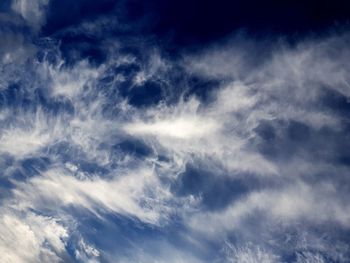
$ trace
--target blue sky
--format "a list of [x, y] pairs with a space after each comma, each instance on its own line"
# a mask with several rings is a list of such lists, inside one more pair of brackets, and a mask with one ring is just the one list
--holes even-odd
[[344, 1], [321, 2], [317, 1], [282, 3], [275, 1], [145, 1], [4, 0], [0, 4], [0, 260], [5, 263], [44, 262], [170, 262], [261, 263], [290, 262], [301, 263], [350, 262], [350, 136], [350, 63], [350, 39], [347, 8]]

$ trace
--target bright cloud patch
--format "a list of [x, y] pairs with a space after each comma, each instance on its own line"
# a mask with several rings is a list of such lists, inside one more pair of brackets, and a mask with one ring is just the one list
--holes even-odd
[[199, 139], [204, 136], [211, 133], [215, 132], [217, 126], [213, 120], [207, 120], [203, 119], [182, 117], [176, 119], [170, 120], [164, 120], [158, 121], [151, 123], [138, 123], [126, 125], [125, 130], [130, 133], [134, 135], [151, 135], [163, 137], [168, 137], [178, 139], [182, 139], [186, 140], [193, 139]]

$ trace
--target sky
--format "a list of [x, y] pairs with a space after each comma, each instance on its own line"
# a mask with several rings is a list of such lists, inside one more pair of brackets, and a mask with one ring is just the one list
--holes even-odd
[[0, 262], [5, 263], [61, 262], [66, 263], [200, 263], [335, 263], [350, 262], [350, 12], [346, 1], [206, 0], [148, 0], [1, 0], [0, 9]]

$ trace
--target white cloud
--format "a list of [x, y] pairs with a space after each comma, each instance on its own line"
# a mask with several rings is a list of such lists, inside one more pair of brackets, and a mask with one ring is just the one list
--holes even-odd
[[84, 239], [80, 239], [79, 244], [78, 242], [79, 249], [76, 249], [75, 254], [76, 258], [81, 261], [91, 263], [95, 263], [99, 262], [99, 259], [100, 253], [96, 248], [91, 245], [87, 244], [85, 240]]
[[238, 231], [243, 224], [245, 219], [257, 213], [262, 213], [266, 221], [292, 223], [301, 220], [306, 220], [313, 224], [321, 224], [327, 222], [339, 224], [347, 228], [350, 227], [350, 207], [337, 197], [337, 192], [333, 185], [329, 184], [321, 184], [310, 186], [306, 183], [294, 181], [293, 185], [289, 185], [275, 189], [268, 188], [260, 191], [252, 191], [246, 196], [236, 201], [223, 211], [215, 212], [207, 212], [192, 216], [189, 220], [189, 225], [194, 229], [207, 234], [215, 238], [222, 236], [228, 231]]
[[317, 253], [306, 252], [304, 253], [297, 253], [297, 258], [296, 263], [323, 263], [327, 262], [322, 255]]
[[[350, 208], [331, 183], [312, 184], [300, 179], [327, 169], [328, 173], [347, 172], [347, 168], [311, 158], [314, 153], [305, 151], [303, 156], [295, 156], [284, 163], [264, 157], [251, 142], [258, 136], [255, 130], [262, 121], [276, 121], [280, 120], [301, 122], [317, 130], [326, 127], [331, 130], [340, 130], [340, 117], [327, 111], [321, 111], [315, 106], [320, 104], [322, 87], [325, 86], [349, 97], [347, 60], [350, 52], [340, 44], [341, 37], [314, 43], [300, 44], [296, 49], [279, 49], [266, 60], [253, 66], [244, 60], [249, 58], [249, 52], [240, 53], [241, 48], [218, 48], [187, 60], [189, 72], [224, 80], [209, 102], [205, 104], [194, 98], [171, 105], [162, 104], [144, 109], [133, 108], [120, 98], [113, 100], [115, 112], [114, 119], [108, 119], [102, 111], [109, 98], [109, 90], [101, 90], [98, 82], [108, 69], [137, 62], [133, 56], [111, 56], [110, 61], [99, 67], [93, 67], [86, 60], [67, 68], [63, 61], [56, 66], [37, 62], [35, 81], [29, 76], [28, 90], [33, 93], [32, 85], [45, 86], [49, 99], [66, 101], [73, 109], [71, 113], [58, 112], [56, 116], [40, 108], [35, 113], [19, 111], [11, 116], [11, 110], [0, 111], [0, 121], [5, 122], [0, 131], [0, 152], [9, 154], [19, 160], [31, 156], [50, 154], [43, 149], [50, 149], [57, 143], [64, 142], [80, 150], [66, 164], [57, 152], [49, 156], [51, 165], [47, 171], [21, 182], [14, 181], [13, 195], [6, 200], [15, 211], [25, 214], [24, 220], [5, 210], [0, 229], [0, 252], [8, 262], [19, 262], [58, 261], [65, 248], [65, 240], [70, 234], [66, 228], [55, 219], [33, 214], [29, 210], [53, 211], [63, 217], [62, 211], [69, 207], [83, 208], [103, 218], [104, 213], [115, 213], [153, 225], [160, 226], [181, 205], [179, 215], [185, 221], [190, 233], [203, 234], [213, 240], [218, 240], [230, 233], [249, 231], [243, 223], [246, 218], [262, 215], [259, 219], [274, 223], [312, 222], [316, 225], [329, 222], [346, 228], [350, 227]], [[162, 182], [161, 176], [170, 180], [170, 184], [176, 182], [188, 163], [203, 159], [209, 167], [212, 160], [230, 176], [240, 177], [243, 182], [257, 175], [264, 188], [251, 190], [221, 210], [211, 211], [201, 211], [199, 201], [190, 195], [185, 201], [171, 193], [170, 186]], [[157, 154], [168, 157], [168, 161], [157, 161], [154, 156], [140, 160], [129, 155], [119, 162], [117, 153], [112, 152], [111, 148], [125, 137], [125, 133], [140, 139]], [[273, 254], [258, 247], [239, 246], [231, 249], [227, 262], [273, 262], [278, 261]], [[131, 81], [137, 86], [160, 73], [160, 78], [166, 78], [166, 71], [173, 68], [155, 52]], [[48, 1], [27, 2], [15, 1], [12, 7], [37, 29], [42, 25], [45, 16], [43, 11]], [[81, 239], [75, 255], [82, 260], [98, 261], [100, 250]], [[173, 262], [197, 262], [196, 258], [168, 246], [166, 256], [160, 255], [159, 263], [170, 254]], [[80, 170], [79, 158], [107, 169], [102, 176]], [[108, 87], [117, 89], [125, 77], [120, 73]], [[138, 260], [153, 263], [154, 255], [140, 253]], [[318, 260], [320, 256], [302, 254], [299, 261]], [[326, 53], [335, 45], [341, 47], [335, 58]], [[5, 51], [3, 57], [4, 63], [15, 61]], [[24, 249], [15, 251], [15, 244]], [[10, 125], [5, 123], [11, 117]]]
[[59, 118], [50, 118], [50, 116], [39, 110], [35, 113], [26, 113], [22, 112], [13, 117], [14, 122], [6, 127], [3, 128], [0, 134], [0, 152], [8, 153], [18, 158], [35, 153], [42, 148], [54, 142], [62, 133], [63, 126]]
[[238, 87], [223, 90], [219, 92], [218, 103], [225, 107], [237, 107], [238, 112], [244, 111], [247, 106], [257, 105], [253, 108], [250, 107], [249, 118], [254, 117], [256, 122], [264, 118], [275, 119], [297, 120], [317, 128], [325, 126], [333, 128], [337, 124], [337, 117], [328, 112], [322, 112], [318, 108], [322, 92], [326, 87], [349, 97], [349, 78], [347, 73], [350, 69], [345, 62], [350, 56], [349, 50], [346, 46], [348, 35], [344, 35], [326, 38], [319, 41], [303, 41], [293, 48], [288, 48], [281, 45], [276, 45], [273, 50], [267, 50], [268, 56], [263, 56], [254, 60], [249, 53], [255, 54], [260, 50], [265, 51], [257, 42], [254, 47], [250, 41], [235, 40], [222, 46], [216, 46], [199, 54], [186, 58], [186, 67], [189, 72], [212, 78], [225, 79], [225, 82], [240, 83]]
[[199, 263], [204, 262], [195, 256], [191, 251], [187, 251], [179, 248], [164, 240], [149, 240], [146, 246], [150, 249], [145, 249], [139, 245], [135, 245], [130, 252], [129, 256], [124, 256], [116, 252], [115, 255], [111, 255], [108, 262], [115, 262], [126, 263], [131, 262], [154, 263], [167, 263], [165, 262], [174, 263]]
[[62, 261], [62, 257], [65, 253], [65, 244], [64, 240], [68, 238], [68, 233], [66, 228], [58, 223], [54, 218], [40, 216], [30, 213], [20, 217], [13, 214], [3, 213], [0, 219], [1, 224], [0, 233], [0, 250], [2, 262], [7, 263], [61, 262]]
[[79, 179], [71, 175], [65, 170], [56, 169], [47, 171], [41, 176], [37, 176], [24, 183], [18, 183], [17, 187], [14, 191], [16, 199], [15, 207], [21, 210], [30, 208], [37, 209], [41, 209], [53, 207], [62, 207], [73, 206], [86, 208], [96, 214], [101, 214], [101, 212], [109, 212], [121, 214], [152, 224], [158, 224], [167, 217], [167, 210], [165, 202], [169, 194], [166, 190], [162, 188], [155, 174], [149, 169], [141, 169], [133, 171], [126, 175], [115, 174], [113, 179], [104, 179], [95, 177]]
[[23, 17], [34, 30], [39, 30], [41, 26], [45, 23], [46, 16], [45, 11], [46, 8], [49, 3], [49, 0], [12, 0], [12, 9]]
[[279, 256], [275, 255], [272, 253], [258, 246], [255, 246], [251, 244], [248, 244], [244, 246], [239, 246], [237, 247], [232, 244], [228, 242], [226, 242], [223, 251], [225, 255], [224, 260], [224, 262], [231, 263], [274, 263], [281, 262]]
[[71, 100], [76, 97], [82, 93], [83, 89], [90, 90], [92, 85], [96, 85], [96, 80], [103, 70], [103, 66], [100, 68], [94, 68], [90, 66], [88, 62], [83, 60], [78, 63], [78, 64], [71, 68], [65, 68], [64, 61], [56, 65], [52, 65], [46, 64], [43, 65], [41, 74], [45, 74], [51, 79], [52, 83], [51, 87], [53, 96], [63, 96]]
[[199, 139], [204, 136], [211, 133], [215, 132], [217, 126], [213, 120], [206, 120], [194, 117], [179, 117], [181, 118], [162, 120], [158, 121], [149, 123], [135, 123], [126, 125], [124, 128], [127, 132], [133, 135], [153, 135], [163, 137], [168, 137], [178, 139]]
[[[36, 48], [33, 44], [29, 43], [22, 34], [16, 33], [9, 31], [4, 30], [0, 31], [2, 36], [2, 40], [0, 44], [0, 68], [13, 64], [11, 63], [16, 63], [17, 66], [23, 62], [24, 62], [33, 55], [35, 54]], [[7, 71], [2, 73], [6, 75], [2, 77], [6, 79]]]

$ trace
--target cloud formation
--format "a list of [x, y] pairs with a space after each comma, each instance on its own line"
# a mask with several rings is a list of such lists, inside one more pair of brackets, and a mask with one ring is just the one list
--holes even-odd
[[[40, 36], [39, 30], [45, 23], [49, 1], [12, 1], [11, 7], [24, 21], [32, 30], [28, 33], [8, 30], [0, 47], [2, 79], [0, 83], [0, 134], [1, 202], [0, 253], [4, 262], [270, 262], [348, 262], [350, 257], [348, 236], [350, 224], [349, 189], [349, 95], [349, 34], [345, 33], [301, 40], [294, 44], [259, 41], [240, 36], [234, 36], [223, 42], [200, 48], [196, 52], [184, 51], [178, 56], [169, 56], [150, 38], [114, 35], [107, 25], [109, 21], [114, 25], [119, 24], [109, 16], [79, 22], [49, 37]], [[72, 37], [79, 45], [68, 46]]]

